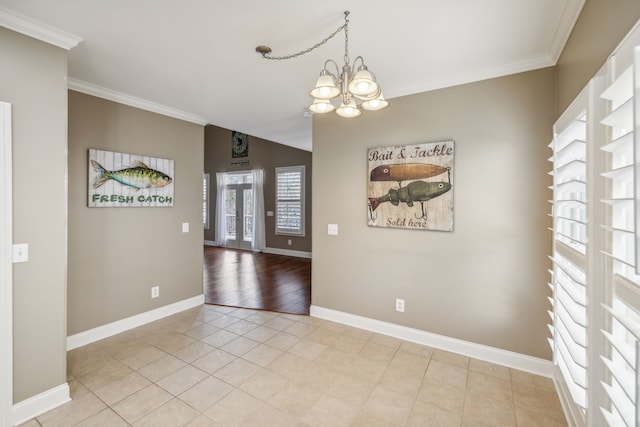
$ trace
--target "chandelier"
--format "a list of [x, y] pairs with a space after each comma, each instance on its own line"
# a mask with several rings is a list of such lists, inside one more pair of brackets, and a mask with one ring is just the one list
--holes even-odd
[[[349, 118], [361, 115], [360, 107], [366, 110], [374, 111], [382, 109], [388, 106], [388, 102], [384, 98], [380, 87], [377, 83], [375, 76], [366, 66], [361, 56], [356, 57], [351, 66], [350, 62], [348, 44], [348, 37], [349, 11], [344, 11], [345, 23], [322, 41], [303, 51], [288, 56], [271, 56], [271, 48], [267, 46], [259, 46], [255, 49], [263, 58], [273, 60], [286, 60], [303, 55], [323, 45], [343, 30], [345, 34], [345, 43], [344, 64], [341, 71], [337, 63], [330, 59], [326, 61], [314, 88], [308, 94], [314, 99], [308, 109], [314, 113], [325, 113], [335, 110], [338, 115]], [[336, 103], [340, 106], [336, 108], [332, 100]], [[356, 69], [357, 63], [361, 64]]]

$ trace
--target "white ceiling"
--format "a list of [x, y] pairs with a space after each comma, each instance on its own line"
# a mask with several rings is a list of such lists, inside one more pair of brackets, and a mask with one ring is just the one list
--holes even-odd
[[0, 0], [0, 24], [12, 28], [7, 22], [26, 19], [83, 39], [69, 54], [69, 74], [71, 88], [198, 122], [212, 124], [311, 151], [311, 119], [303, 114], [311, 99], [308, 95], [326, 59], [333, 59], [341, 65], [344, 54], [344, 33], [340, 34], [319, 48], [303, 56], [285, 61], [267, 61], [254, 51], [257, 45], [271, 46], [274, 55], [285, 55], [306, 49], [326, 37], [344, 22], [343, 10], [350, 10], [349, 47], [351, 60], [360, 55], [375, 74], [387, 100], [397, 97], [548, 66], [555, 64], [585, 0], [403, 0], [394, 2], [377, 0], [234, 0]]

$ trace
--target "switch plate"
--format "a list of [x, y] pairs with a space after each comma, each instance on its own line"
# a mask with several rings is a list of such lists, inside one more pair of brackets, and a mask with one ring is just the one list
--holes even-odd
[[290, 239], [288, 239], [288, 245], [291, 245], [292, 244], [292, 240]]
[[274, 212], [272, 211], [267, 211], [267, 217], [272, 217], [274, 216]]
[[189, 223], [182, 223], [182, 232], [184, 233], [188, 233], [189, 231]]
[[151, 289], [151, 298], [157, 298], [159, 295], [159, 286], [153, 286]]
[[396, 298], [396, 311], [399, 312], [404, 312], [405, 310], [405, 301], [404, 299]]
[[338, 225], [336, 224], [328, 224], [328, 235], [338, 235]]
[[13, 263], [18, 263], [27, 262], [29, 258], [29, 251], [28, 244], [14, 244], [13, 247]]

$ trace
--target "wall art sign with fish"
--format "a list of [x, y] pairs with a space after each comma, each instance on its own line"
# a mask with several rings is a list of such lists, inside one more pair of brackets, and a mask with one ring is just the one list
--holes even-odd
[[165, 159], [93, 149], [89, 149], [88, 176], [88, 207], [172, 207], [174, 202], [174, 161]]
[[367, 205], [368, 225], [376, 227], [447, 231], [453, 231], [453, 186], [454, 140], [411, 145], [370, 148], [368, 154]]

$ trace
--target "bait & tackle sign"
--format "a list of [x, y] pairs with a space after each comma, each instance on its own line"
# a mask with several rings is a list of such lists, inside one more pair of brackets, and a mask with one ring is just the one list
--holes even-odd
[[455, 149], [454, 140], [411, 145], [368, 148], [367, 208], [368, 226], [377, 227], [398, 228], [424, 230], [453, 231], [453, 168]]

